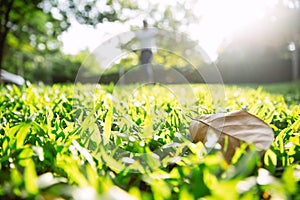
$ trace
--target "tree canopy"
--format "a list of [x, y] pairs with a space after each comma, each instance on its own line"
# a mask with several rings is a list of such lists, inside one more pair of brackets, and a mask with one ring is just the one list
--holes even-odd
[[[21, 59], [20, 63], [14, 63], [14, 65], [24, 65], [24, 61], [27, 59], [41, 63], [45, 61], [44, 55], [60, 51], [61, 44], [58, 37], [61, 33], [69, 28], [71, 20], [76, 19], [79, 23], [91, 25], [95, 25], [104, 21], [113, 21], [117, 19], [117, 14], [111, 0], [105, 1], [87, 0], [89, 1], [73, 0], [62, 1], [52, 0], [6, 0], [4, 1], [0, 1], [0, 69], [4, 67], [7, 68], [14, 62]], [[24, 66], [18, 66], [21, 70]], [[18, 60], [14, 58], [18, 56]]]

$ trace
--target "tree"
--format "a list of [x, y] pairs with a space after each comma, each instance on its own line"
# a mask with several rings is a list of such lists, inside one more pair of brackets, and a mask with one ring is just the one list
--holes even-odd
[[[265, 15], [258, 23], [247, 27], [235, 35], [230, 44], [223, 48], [222, 52], [220, 54], [218, 63], [222, 71], [230, 82], [249, 81], [261, 82], [287, 81], [292, 79], [296, 79], [300, 66], [295, 61], [291, 68], [286, 66], [291, 66], [291, 60], [298, 60], [291, 56], [297, 55], [297, 50], [300, 46], [300, 26], [299, 22], [300, 18], [300, 13], [299, 0], [290, 0], [286, 1], [280, 0], [273, 7], [266, 6]], [[293, 44], [294, 53], [288, 52], [288, 45]], [[294, 68], [294, 73], [289, 69]]]
[[65, 1], [49, 0], [0, 0], [0, 69], [2, 69], [5, 57], [11, 57], [11, 52], [22, 52], [46, 50], [52, 51], [59, 48], [58, 35], [67, 30], [72, 19], [76, 19], [79, 23], [91, 25], [96, 25], [104, 21], [112, 21], [117, 20], [117, 15], [111, 0], [99, 3], [99, 1], [93, 0], [82, 1], [80, 0], [69, 0]]

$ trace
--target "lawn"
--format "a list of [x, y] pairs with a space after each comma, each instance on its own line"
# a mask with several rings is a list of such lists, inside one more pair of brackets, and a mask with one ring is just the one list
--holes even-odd
[[[145, 199], [223, 199], [300, 199], [299, 183], [300, 179], [300, 130], [299, 85], [295, 83], [260, 86], [253, 85], [241, 86], [231, 85], [227, 86], [213, 85], [133, 85], [129, 86], [63, 85], [44, 86], [28, 84], [22, 88], [9, 85], [0, 87], [0, 199]], [[193, 143], [188, 130], [192, 118], [202, 114], [234, 111], [243, 109], [262, 119], [274, 130], [275, 140], [262, 158], [252, 145], [243, 144], [236, 152], [230, 163], [226, 162], [218, 148], [208, 152], [201, 142]]]

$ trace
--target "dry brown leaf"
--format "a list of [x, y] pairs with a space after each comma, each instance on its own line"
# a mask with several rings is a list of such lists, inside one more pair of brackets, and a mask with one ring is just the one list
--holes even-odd
[[[211, 131], [218, 136], [217, 142], [221, 145], [225, 158], [229, 162], [234, 154], [236, 148], [240, 146], [241, 141], [254, 144], [258, 150], [262, 151], [267, 150], [270, 146], [274, 138], [274, 133], [272, 129], [262, 120], [244, 110], [227, 113], [223, 113], [202, 115], [192, 120], [189, 130], [194, 142], [200, 141], [204, 143], [207, 142], [207, 133]], [[224, 146], [227, 148], [224, 151]]]

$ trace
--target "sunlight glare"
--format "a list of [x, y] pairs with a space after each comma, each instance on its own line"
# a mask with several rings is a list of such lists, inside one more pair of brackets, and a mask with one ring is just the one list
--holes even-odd
[[[200, 45], [207, 53], [212, 61], [216, 60], [218, 56], [218, 50], [221, 44], [232, 39], [236, 33], [241, 32], [244, 30], [255, 30], [255, 28], [264, 18], [266, 13], [266, 9], [273, 9], [279, 2], [279, 0], [229, 0], [225, 1], [221, 0], [200, 0], [195, 4], [193, 4], [193, 9], [196, 16], [201, 16], [201, 20], [197, 23], [182, 23], [182, 26], [177, 28], [180, 31], [186, 32], [192, 40], [198, 40]], [[117, 22], [111, 23], [98, 24], [97, 29], [80, 25], [78, 23], [74, 22], [69, 30], [61, 35], [61, 39], [64, 44], [63, 50], [68, 53], [75, 54], [88, 46], [91, 51], [99, 45], [99, 44], [112, 36], [122, 32], [130, 30], [130, 25], [140, 25], [142, 20], [148, 15], [144, 14], [139, 17], [133, 18], [126, 23]], [[155, 3], [159, 3], [158, 12], [153, 15], [153, 18], [149, 18], [149, 23], [151, 24], [155, 21], [161, 21], [164, 16], [162, 14], [167, 7], [174, 4], [178, 1], [182, 1], [183, 0], [171, 1], [152, 0]], [[180, 12], [174, 18], [183, 22], [185, 21], [184, 12]], [[149, 3], [143, 0], [138, 4], [142, 4], [141, 7], [145, 8]], [[190, 3], [187, 0], [185, 6], [189, 7]], [[163, 25], [159, 28], [163, 28]]]
[[[264, 1], [258, 0], [246, 0], [242, 1], [238, 0], [229, 0], [227, 1], [213, 0], [211, 1], [206, 1], [202, 4], [200, 3], [199, 7], [201, 7], [201, 11], [204, 17], [201, 23], [204, 23], [206, 28], [211, 29], [216, 29], [224, 35], [232, 34], [232, 33], [252, 24], [257, 22], [264, 17], [265, 7]], [[267, 1], [272, 5], [276, 1]]]
[[226, 1], [218, 0], [213, 0], [209, 1], [201, 0], [194, 8], [195, 12], [203, 16], [203, 17], [199, 23], [199, 28], [191, 27], [190, 30], [193, 38], [197, 38], [202, 46], [208, 53], [211, 57], [212, 60], [215, 60], [217, 56], [217, 50], [222, 42], [225, 40], [230, 40], [234, 35], [236, 33], [250, 27], [255, 27], [264, 17], [266, 11], [266, 7], [270, 8], [275, 6], [278, 2], [278, 0], [230, 0]]

